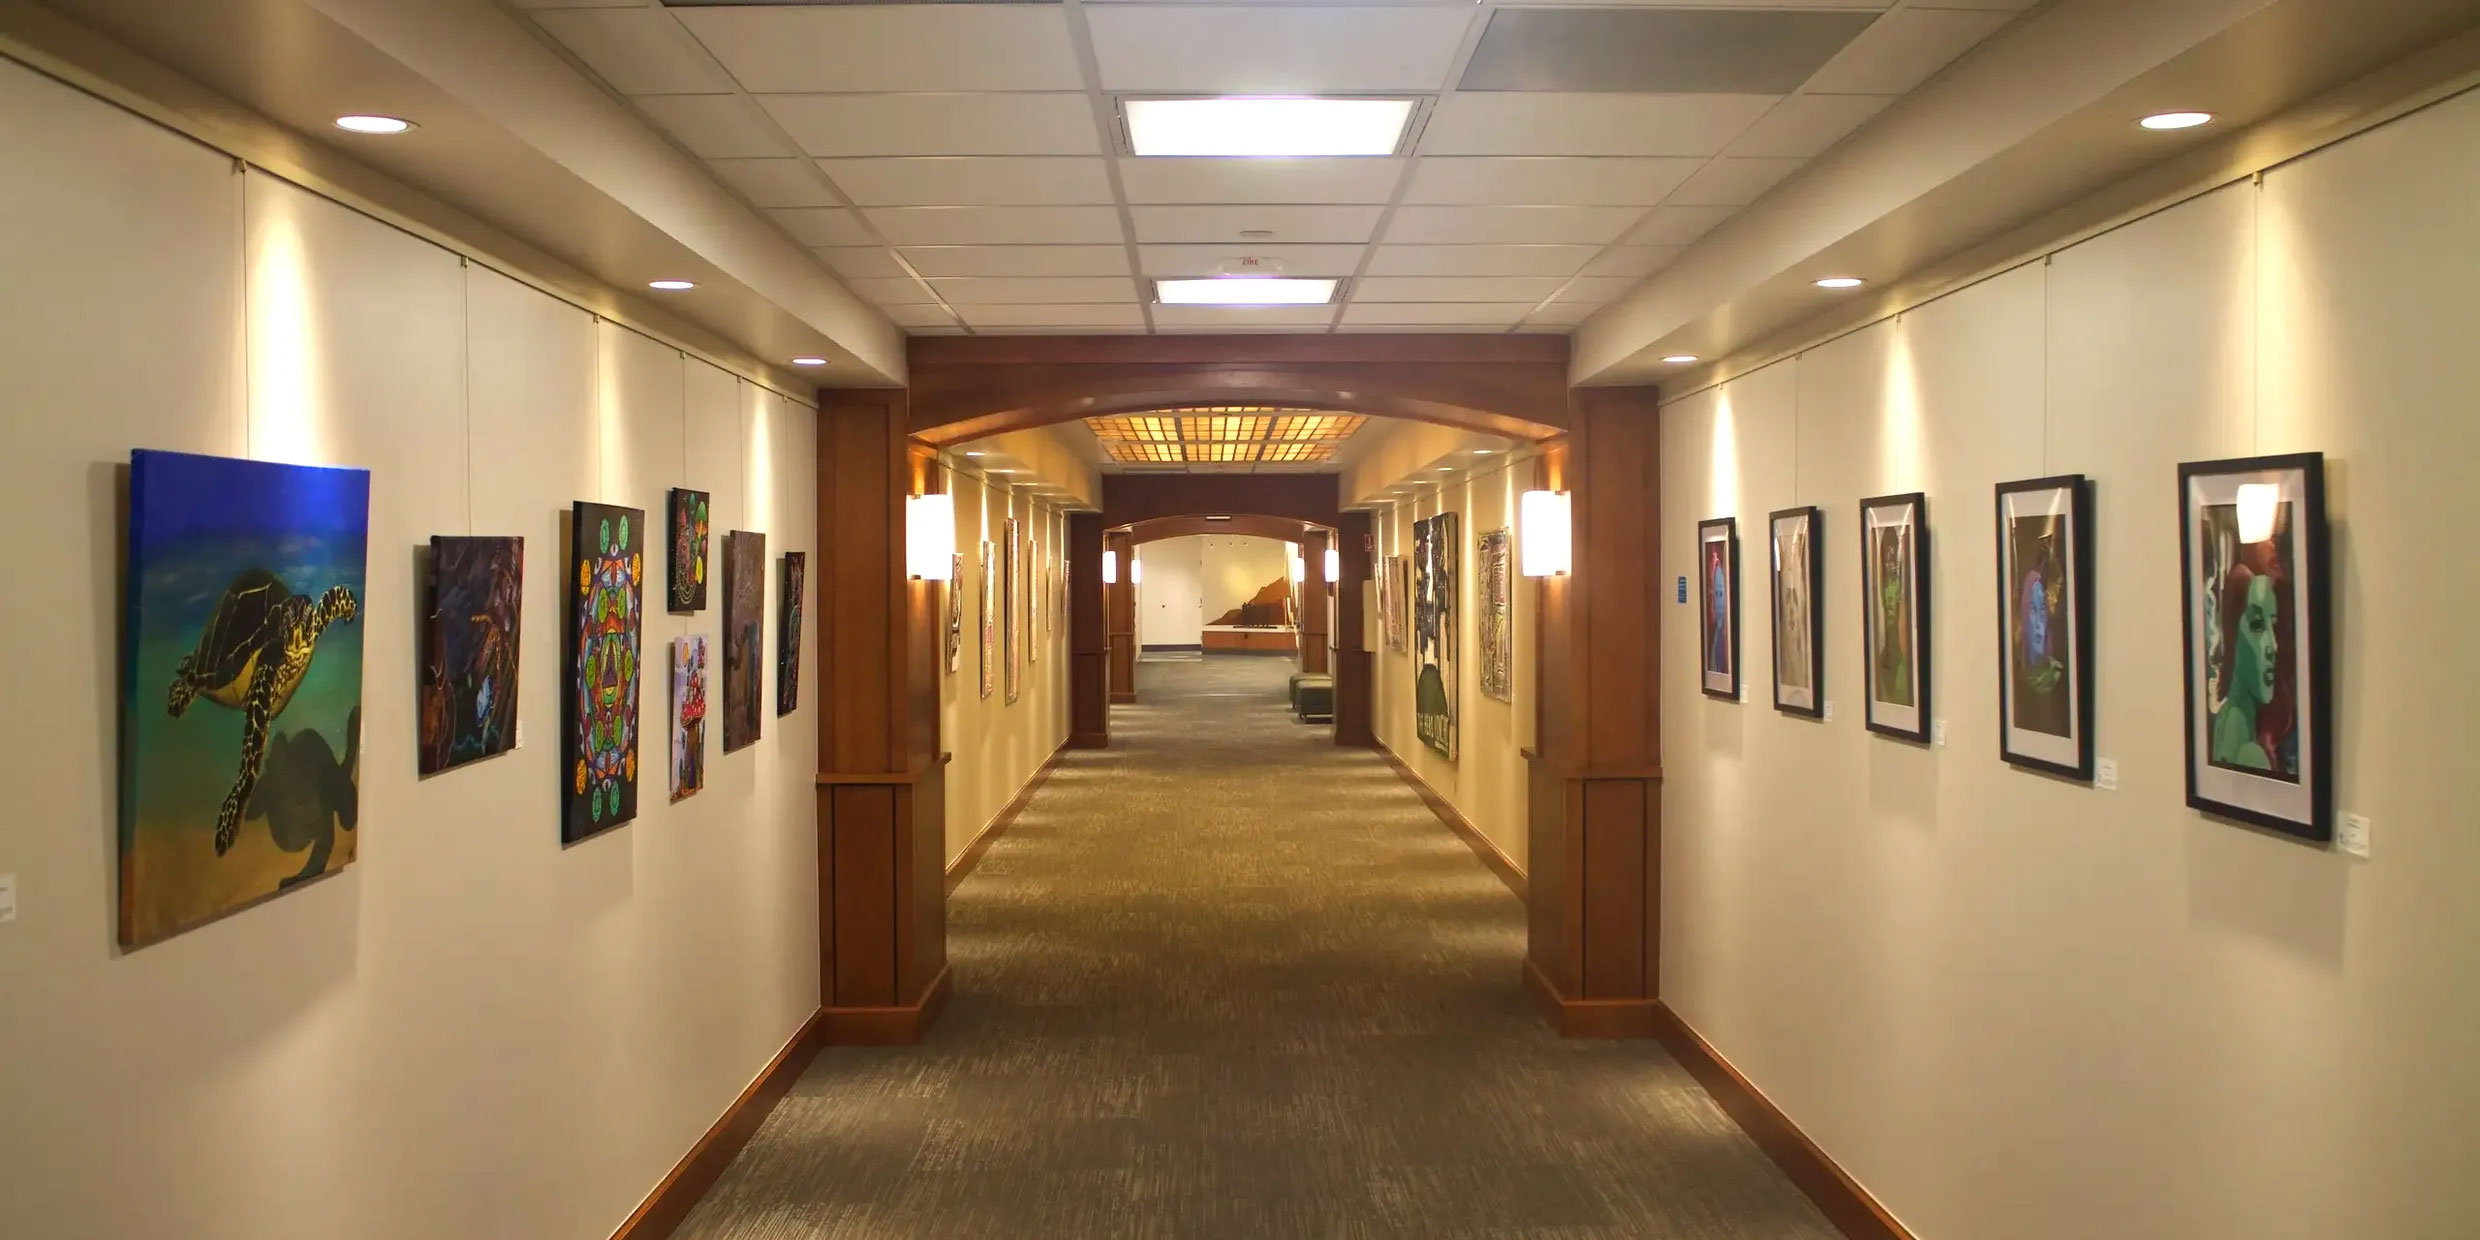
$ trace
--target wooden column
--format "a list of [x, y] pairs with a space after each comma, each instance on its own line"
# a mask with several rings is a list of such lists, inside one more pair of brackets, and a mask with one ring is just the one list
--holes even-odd
[[1372, 519], [1367, 512], [1342, 513], [1336, 538], [1340, 554], [1340, 575], [1336, 590], [1333, 667], [1335, 740], [1338, 745], [1368, 747], [1375, 745], [1372, 717], [1374, 678], [1373, 654], [1366, 646], [1365, 598], [1367, 585], [1372, 579]]
[[1298, 587], [1297, 652], [1299, 671], [1324, 675], [1330, 671], [1329, 646], [1331, 638], [1330, 597], [1324, 564], [1326, 550], [1333, 546], [1333, 534], [1320, 528], [1306, 531], [1300, 544], [1305, 579]]
[[1527, 752], [1530, 836], [1528, 984], [1561, 1034], [1584, 1037], [1650, 1037], [1656, 1025], [1660, 914], [1658, 619], [1662, 595], [1657, 551], [1658, 482], [1656, 392], [1650, 388], [1586, 388], [1572, 392], [1570, 434], [1550, 445], [1544, 460], [1548, 487], [1570, 491], [1574, 543], [1571, 575], [1539, 580], [1537, 750]]
[[1073, 748], [1104, 748], [1108, 746], [1109, 650], [1100, 559], [1105, 544], [1103, 518], [1100, 513], [1084, 512], [1068, 515], [1068, 591], [1070, 730], [1069, 746]]
[[916, 1042], [936, 1016], [950, 985], [944, 947], [943, 832], [943, 757], [939, 751], [937, 699], [945, 584], [907, 579], [905, 564], [906, 497], [944, 485], [932, 451], [908, 441], [905, 392], [852, 390], [823, 392], [818, 420], [818, 569], [827, 605], [818, 608], [822, 682], [817, 813], [823, 1038], [831, 1043], [876, 1044]]
[[1134, 585], [1132, 581], [1133, 544], [1124, 530], [1104, 534], [1104, 549], [1116, 557], [1117, 581], [1102, 587], [1108, 636], [1109, 700], [1112, 704], [1136, 702], [1136, 670], [1139, 648], [1136, 624]]

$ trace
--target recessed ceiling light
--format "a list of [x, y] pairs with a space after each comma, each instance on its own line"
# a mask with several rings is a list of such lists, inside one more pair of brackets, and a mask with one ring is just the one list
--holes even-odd
[[1863, 282], [1859, 277], [1831, 277], [1819, 279], [1814, 282], [1816, 287], [1827, 289], [1847, 289], [1861, 286]]
[[1478, 456], [1484, 456], [1492, 454], [1493, 450], [1487, 449], [1474, 449], [1472, 454]]
[[1700, 359], [1696, 355], [1684, 354], [1667, 355], [1661, 359], [1665, 364], [1681, 365], [1694, 363]]
[[354, 133], [370, 135], [390, 135], [404, 133], [415, 127], [412, 122], [397, 117], [369, 114], [354, 114], [337, 117], [334, 123], [337, 127]]
[[649, 287], [656, 290], [665, 291], [686, 291], [696, 288], [695, 284], [691, 281], [675, 279], [658, 279], [649, 282]]
[[974, 458], [982, 457], [986, 454], [982, 451], [974, 450], [967, 450], [963, 455]]
[[1160, 279], [1155, 282], [1158, 304], [1169, 305], [1245, 306], [1318, 305], [1332, 302], [1339, 280], [1274, 277], [1217, 277], [1184, 279]]
[[1454, 466], [1440, 466], [1438, 468], [1439, 472], [1453, 472]]
[[810, 367], [824, 366], [828, 364], [827, 358], [811, 356], [793, 357], [790, 362], [795, 366]]
[[1299, 157], [1326, 156], [1383, 156], [1395, 153], [1415, 107], [1411, 99], [1349, 99], [1298, 97], [1129, 100], [1124, 106], [1132, 149], [1137, 156]]
[[2146, 116], [2138, 122], [2141, 127], [2150, 130], [2174, 130], [2191, 128], [2204, 125], [2215, 119], [2212, 113], [2198, 111], [2175, 111]]

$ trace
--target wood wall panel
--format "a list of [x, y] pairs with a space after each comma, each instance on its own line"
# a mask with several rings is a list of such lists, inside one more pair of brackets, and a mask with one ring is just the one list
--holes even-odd
[[1585, 998], [1647, 998], [1644, 927], [1650, 894], [1643, 883], [1648, 841], [1644, 829], [1645, 785], [1639, 780], [1583, 780], [1584, 814], [1582, 824], [1583, 942], [1582, 978]]
[[1137, 701], [1136, 666], [1140, 644], [1136, 629], [1135, 588], [1131, 580], [1134, 545], [1127, 531], [1113, 531], [1105, 534], [1105, 552], [1117, 561], [1116, 581], [1102, 586], [1107, 633], [1107, 662], [1109, 674], [1109, 702], [1130, 703]]
[[1068, 519], [1068, 587], [1070, 746], [1080, 748], [1099, 748], [1108, 746], [1109, 642], [1100, 569], [1105, 523], [1100, 513], [1070, 513]]
[[1112, 474], [1103, 476], [1103, 525], [1113, 529], [1166, 518], [1229, 514], [1249, 514], [1287, 519], [1333, 529], [1339, 523], [1341, 479], [1330, 474], [1268, 475], [1200, 474]]
[[1323, 528], [1309, 531], [1301, 545], [1302, 560], [1305, 567], [1304, 581], [1298, 586], [1299, 598], [1297, 622], [1299, 669], [1306, 673], [1327, 674], [1330, 669], [1331, 618], [1332, 594], [1325, 576], [1325, 552], [1335, 544], [1333, 532]]
[[1338, 746], [1375, 746], [1376, 742], [1372, 721], [1374, 705], [1374, 653], [1367, 648], [1366, 590], [1372, 579], [1371, 518], [1367, 512], [1348, 512], [1341, 515], [1336, 535], [1341, 571], [1337, 589], [1334, 639], [1335, 739]]
[[831, 932], [834, 961], [832, 1004], [845, 1007], [887, 1007], [897, 1002], [897, 890], [894, 884], [897, 843], [895, 789], [887, 786], [844, 785], [831, 788], [832, 822], [830, 836], [835, 914]]

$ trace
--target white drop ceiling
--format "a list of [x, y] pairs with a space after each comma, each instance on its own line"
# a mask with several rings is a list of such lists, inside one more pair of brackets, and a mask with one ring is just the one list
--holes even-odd
[[[1069, 0], [1060, 3], [667, 5], [658, 0], [509, 0], [510, 7], [911, 333], [1426, 330], [1564, 332], [2017, 17], [2034, 0], [1828, 0], [1550, 5], [1513, 0], [1412, 0], [1382, 4]], [[1141, 159], [1126, 155], [1118, 114], [1126, 97], [1224, 94], [1386, 94], [1420, 101], [1405, 149], [1391, 157], [1284, 160]], [[1149, 277], [1210, 275], [1240, 257], [1274, 259], [1286, 274], [1344, 278], [1338, 304], [1304, 311], [1150, 306]]]

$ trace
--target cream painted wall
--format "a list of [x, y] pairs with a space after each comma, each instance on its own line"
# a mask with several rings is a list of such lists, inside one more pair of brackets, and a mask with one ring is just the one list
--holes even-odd
[[[1663, 410], [1665, 575], [1693, 573], [1695, 521], [1736, 515], [1743, 548], [1747, 701], [1724, 704], [1698, 694], [1693, 620], [1664, 624], [1664, 999], [1923, 1240], [1955, 1238], [2230, 1240], [2468, 1237], [2480, 1212], [2480, 1062], [2469, 1052], [2480, 1021], [2480, 832], [2461, 773], [2478, 731], [2458, 698], [2480, 661], [2460, 623], [2480, 602], [2458, 534], [2479, 522], [2480, 365], [2469, 298], [2480, 281], [2480, 94], [2466, 94], [2245, 182], [2176, 206]], [[2339, 808], [2372, 817], [2373, 861], [2207, 819], [2183, 806], [2175, 470], [2179, 461], [2305, 450], [2326, 452], [2333, 537]], [[1993, 484], [2069, 471], [2092, 477], [2097, 497], [2097, 751], [2120, 764], [2117, 792], [2011, 770], [1995, 756]], [[1859, 497], [1925, 489], [1932, 523], [1935, 708], [1950, 743], [1927, 749], [1871, 736], [1861, 727], [1854, 538]], [[1826, 511], [1829, 724], [1770, 710], [1764, 519], [1770, 510], [1807, 502]]]
[[1298, 545], [1262, 536], [1199, 536], [1202, 622], [1210, 624], [1251, 600], [1269, 584], [1290, 581], [1290, 561], [1298, 552]]
[[[712, 490], [720, 527], [766, 531], [771, 555], [814, 546], [812, 413], [320, 198], [19, 68], [0, 62], [0, 143], [13, 175], [1, 202], [0, 483], [36, 528], [7, 544], [0, 627], [20, 653], [18, 700], [0, 757], [16, 805], [0, 821], [0, 869], [19, 880], [19, 919], [0, 928], [10, 1018], [0, 1022], [0, 1189], [10, 1233], [54, 1237], [599, 1237], [609, 1235], [818, 1006], [813, 785], [818, 684], [750, 750], [712, 755], [709, 787], [676, 806], [662, 794], [665, 694], [654, 680], [642, 698], [646, 791], [634, 823], [565, 849], [558, 834], [562, 514], [580, 498], [661, 511], [667, 486]], [[373, 472], [358, 860], [342, 873], [134, 953], [115, 947], [117, 681], [123, 469], [133, 446], [365, 467]], [[414, 777], [415, 549], [436, 533], [522, 534], [529, 544], [521, 691], [523, 749], [426, 780]], [[694, 630], [720, 641], [720, 612], [667, 616], [656, 598], [646, 614], [647, 649]]]
[[[1458, 758], [1451, 763], [1421, 742], [1415, 726], [1413, 690], [1415, 667], [1411, 640], [1400, 653], [1386, 647], [1373, 589], [1367, 603], [1377, 680], [1373, 724], [1379, 740], [1452, 805], [1520, 869], [1527, 865], [1526, 768], [1520, 751], [1533, 743], [1535, 716], [1535, 613], [1538, 586], [1519, 575], [1519, 496], [1538, 485], [1538, 461], [1527, 458], [1505, 459], [1488, 469], [1455, 475], [1420, 499], [1374, 511], [1372, 525], [1378, 541], [1372, 572], [1384, 572], [1386, 557], [1411, 555], [1414, 522], [1447, 510], [1460, 514], [1461, 567], [1458, 624]], [[1511, 531], [1510, 600], [1514, 652], [1511, 661], [1512, 701], [1499, 701], [1480, 690], [1478, 543], [1480, 535], [1502, 527]]]
[[1196, 646], [1201, 645], [1204, 601], [1203, 570], [1205, 537], [1193, 535], [1154, 541], [1135, 548], [1134, 559], [1143, 565], [1142, 580], [1135, 585], [1140, 646]]
[[[960, 657], [955, 672], [943, 674], [941, 684], [941, 745], [952, 757], [945, 776], [945, 856], [951, 866], [1067, 740], [1067, 632], [1064, 615], [1057, 610], [1056, 579], [1046, 579], [1039, 567], [1065, 553], [1065, 518], [1062, 510], [943, 458], [949, 492], [954, 496], [957, 550], [964, 556], [964, 599]], [[1020, 598], [1018, 615], [1025, 652], [1018, 701], [1007, 702], [1004, 670], [994, 674], [992, 694], [980, 696], [978, 594], [982, 541], [989, 541], [994, 583], [1002, 579], [997, 567], [1009, 515], [1019, 520], [1019, 539], [1032, 539], [1036, 550], [1019, 552], [1019, 564], [1034, 595], [1029, 619]]]

